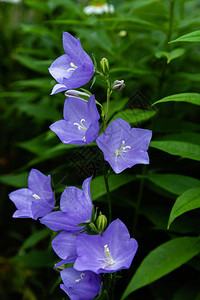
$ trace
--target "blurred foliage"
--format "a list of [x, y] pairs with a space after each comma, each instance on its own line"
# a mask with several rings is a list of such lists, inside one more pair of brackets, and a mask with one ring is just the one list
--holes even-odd
[[[80, 185], [87, 176], [94, 175], [92, 195], [101, 211], [106, 215], [105, 190], [102, 176], [100, 151], [93, 145], [80, 148], [76, 146], [61, 144], [55, 134], [49, 131], [50, 124], [62, 117], [63, 104], [65, 99], [63, 94], [49, 95], [55, 82], [48, 72], [48, 68], [53, 61], [64, 52], [62, 45], [62, 32], [66, 31], [80, 38], [83, 47], [90, 56], [94, 55], [98, 63], [102, 57], [107, 57], [110, 64], [112, 81], [124, 79], [126, 86], [121, 93], [113, 94], [109, 115], [110, 121], [118, 117], [125, 119], [132, 125], [153, 130], [153, 137], [149, 151], [150, 159], [150, 166], [136, 166], [122, 174], [110, 176], [111, 195], [115, 218], [119, 217], [127, 224], [132, 236], [138, 240], [139, 249], [130, 270], [122, 273], [124, 278], [116, 288], [116, 300], [126, 290], [127, 299], [164, 299], [182, 300], [199, 299], [198, 281], [200, 268], [199, 254], [200, 250], [198, 237], [200, 225], [199, 210], [199, 187], [200, 133], [199, 116], [199, 95], [200, 75], [198, 66], [200, 61], [200, 30], [200, 0], [113, 0], [115, 11], [114, 15], [84, 16], [83, 9], [89, 1], [79, 0], [25, 0], [19, 3], [0, 2], [0, 49], [1, 61], [0, 84], [1, 144], [0, 160], [1, 176], [1, 208], [0, 213], [1, 229], [0, 276], [0, 299], [22, 299], [26, 300], [45, 299], [62, 299], [67, 298], [59, 288], [58, 274], [53, 270], [53, 264], [59, 260], [50, 247], [51, 234], [39, 224], [30, 220], [13, 220], [11, 216], [15, 209], [8, 199], [8, 193], [14, 189], [26, 186], [28, 173], [32, 167], [52, 176], [53, 187], [59, 194], [67, 186]], [[98, 76], [90, 92], [95, 94], [98, 101], [104, 104], [106, 95], [103, 81]], [[167, 226], [172, 206], [173, 222], [167, 231]], [[184, 199], [185, 206], [180, 213], [180, 199]], [[195, 198], [187, 191], [191, 189]], [[89, 82], [85, 88], [91, 88]]]

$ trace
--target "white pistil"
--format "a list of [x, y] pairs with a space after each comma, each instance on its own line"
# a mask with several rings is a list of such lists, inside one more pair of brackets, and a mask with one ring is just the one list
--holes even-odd
[[81, 273], [80, 278], [81, 279], [76, 279], [75, 282], [79, 282], [80, 281], [84, 278], [85, 274], [83, 273]]
[[126, 149], [131, 149], [131, 146], [123, 146], [125, 145], [125, 141], [122, 141], [122, 145], [120, 149], [116, 149], [114, 152], [115, 157], [115, 161], [117, 161], [117, 157], [120, 156], [121, 156], [122, 159], [124, 159], [121, 152], [125, 153], [128, 152]]
[[68, 69], [67, 72], [73, 71], [78, 68], [72, 61], [70, 64], [71, 68]]
[[107, 267], [115, 264], [115, 261], [111, 256], [108, 245], [106, 245], [108, 244], [104, 245], [104, 250], [105, 256], [108, 258], [103, 259], [99, 259], [105, 262], [106, 263], [104, 267], [103, 265], [103, 269], [105, 269]]
[[41, 199], [37, 194], [33, 194], [33, 196], [37, 201], [37, 199]]
[[86, 131], [87, 129], [83, 123], [84, 121], [85, 123], [85, 119], [81, 119], [80, 124], [79, 123], [75, 123], [73, 124], [78, 126], [78, 130], [82, 130], [81, 129]]

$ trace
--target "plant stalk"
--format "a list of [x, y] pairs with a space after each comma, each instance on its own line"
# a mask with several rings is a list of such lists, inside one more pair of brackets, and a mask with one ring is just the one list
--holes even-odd
[[170, 5], [169, 24], [167, 39], [167, 45], [170, 42], [172, 34], [173, 29], [174, 17], [174, 12], [175, 0], [170, 0]]

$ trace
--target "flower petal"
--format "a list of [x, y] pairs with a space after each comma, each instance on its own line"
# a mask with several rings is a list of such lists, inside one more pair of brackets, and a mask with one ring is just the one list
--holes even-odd
[[69, 218], [67, 214], [60, 211], [56, 211], [58, 212], [53, 212], [40, 219], [40, 222], [48, 227], [54, 231], [62, 230], [69, 231], [75, 233], [79, 232], [84, 228], [81, 226], [77, 225], [73, 223], [72, 224], [69, 222]]
[[101, 285], [101, 279], [100, 275], [96, 275], [95, 273], [89, 271], [79, 272], [72, 268], [68, 268], [62, 271], [61, 272], [61, 277], [63, 281], [64, 285], [60, 285], [61, 289], [62, 289], [67, 293], [71, 300], [90, 300], [94, 298], [100, 291]]
[[73, 263], [75, 260], [77, 256], [76, 248], [76, 244], [77, 236], [69, 232], [63, 231], [56, 236], [52, 242], [52, 246], [56, 254], [66, 262], [64, 263]]
[[53, 132], [55, 132], [62, 142], [62, 143], [66, 144], [83, 145], [85, 144], [85, 141], [83, 140], [85, 133], [84, 131], [78, 130], [76, 126], [74, 126], [74, 124], [70, 122], [66, 122], [65, 120], [59, 120], [51, 125], [50, 128]]
[[60, 92], [65, 91], [68, 89], [65, 85], [61, 84], [56, 84], [53, 88], [51, 94], [49, 95], [52, 95]]

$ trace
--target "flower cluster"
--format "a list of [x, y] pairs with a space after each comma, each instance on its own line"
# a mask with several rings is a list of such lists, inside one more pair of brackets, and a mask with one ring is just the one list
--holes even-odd
[[[14, 191], [9, 196], [18, 209], [12, 217], [40, 219], [40, 223], [55, 231], [60, 231], [52, 242], [52, 247], [61, 260], [55, 267], [64, 266], [64, 269], [60, 272], [63, 282], [60, 287], [73, 300], [85, 300], [93, 299], [102, 289], [102, 273], [113, 273], [130, 267], [138, 247], [137, 241], [130, 237], [128, 230], [123, 222], [119, 218], [107, 225], [107, 218], [100, 213], [97, 217], [97, 210], [94, 209], [90, 193], [90, 185], [92, 177], [85, 179], [81, 189], [74, 187], [66, 187], [60, 198], [60, 209], [54, 208], [55, 202], [50, 180], [50, 175], [46, 176], [37, 170], [32, 169], [28, 179], [28, 187]], [[115, 173], [119, 173], [137, 164], [149, 164], [149, 159], [147, 151], [153, 133], [148, 129], [132, 128], [124, 119], [117, 118], [107, 126], [108, 102], [106, 116], [102, 112], [104, 132], [99, 135], [100, 128], [99, 124], [100, 116], [96, 104], [95, 96], [86, 91], [82, 92], [74, 89], [80, 87], [88, 82], [96, 72], [106, 79], [108, 100], [113, 90], [120, 92], [125, 85], [123, 80], [116, 80], [111, 86], [108, 79], [109, 73], [109, 64], [106, 58], [101, 60], [102, 73], [96, 70], [91, 59], [83, 49], [79, 39], [74, 38], [71, 34], [63, 32], [63, 46], [66, 53], [55, 60], [48, 70], [58, 83], [54, 87], [51, 94], [65, 91], [66, 99], [64, 104], [63, 119], [52, 124], [50, 128], [60, 139], [65, 144], [84, 145], [95, 142], [104, 155], [104, 159], [108, 162]], [[74, 265], [71, 267], [65, 267], [65, 263]]]

